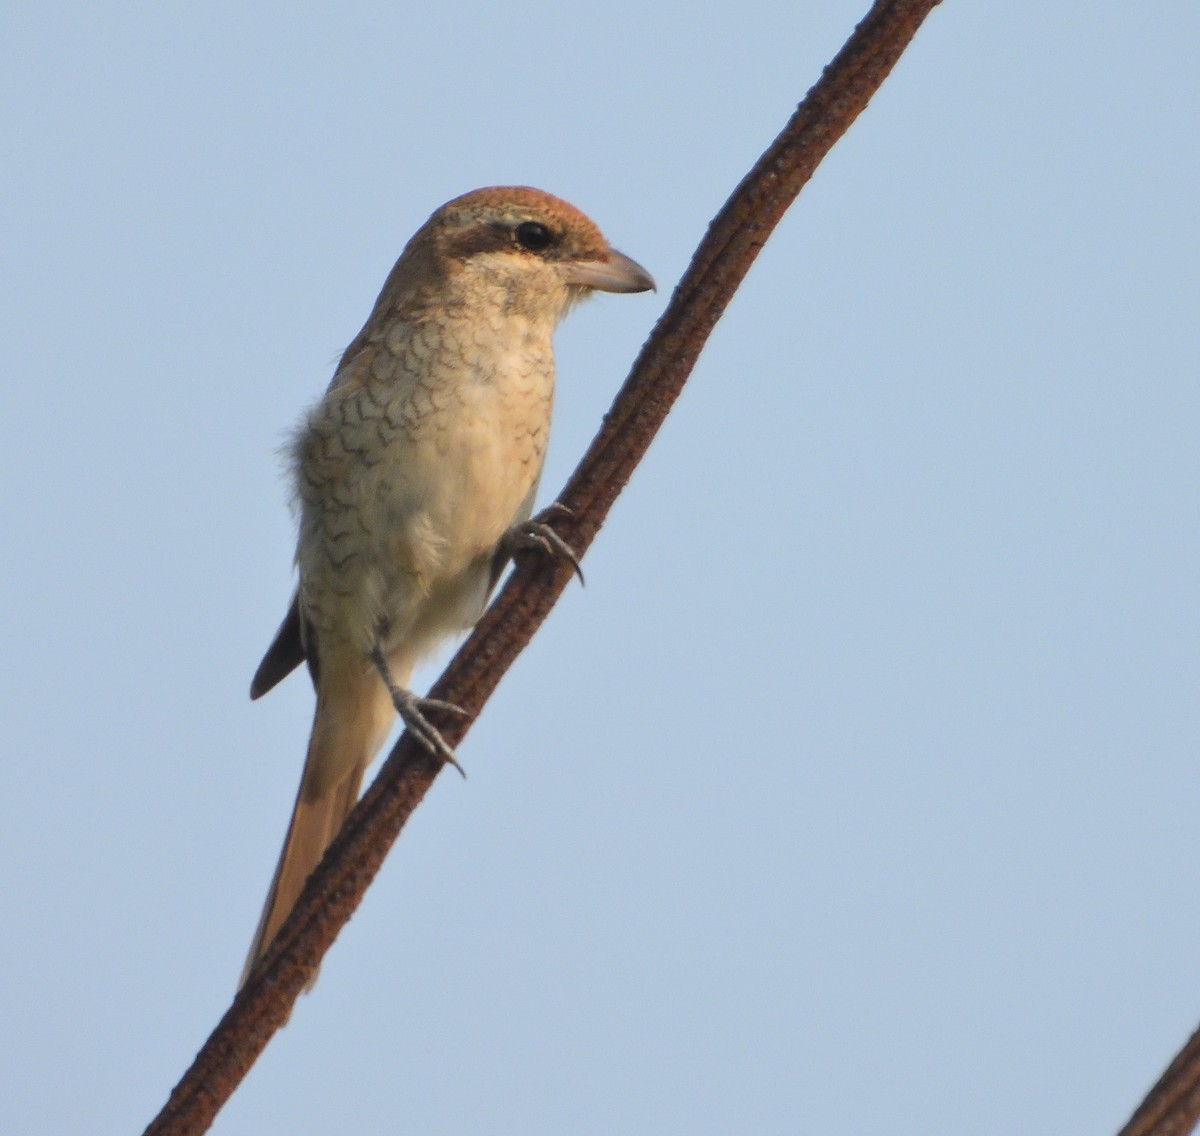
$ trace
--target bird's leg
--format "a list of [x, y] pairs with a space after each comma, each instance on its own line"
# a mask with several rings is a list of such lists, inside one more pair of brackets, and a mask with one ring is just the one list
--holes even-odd
[[505, 558], [514, 559], [522, 551], [533, 551], [547, 557], [564, 559], [570, 562], [582, 586], [585, 582], [583, 571], [576, 553], [570, 546], [549, 524], [549, 519], [556, 515], [574, 517], [573, 511], [556, 501], [530, 519], [511, 526], [500, 540], [500, 551]]
[[407, 728], [424, 748], [444, 762], [453, 765], [465, 779], [466, 774], [454, 751], [445, 740], [439, 730], [426, 719], [425, 712], [432, 710], [467, 717], [467, 711], [452, 703], [437, 699], [423, 698], [397, 685], [380, 647], [376, 643], [371, 652], [371, 659], [389, 692], [396, 710]]

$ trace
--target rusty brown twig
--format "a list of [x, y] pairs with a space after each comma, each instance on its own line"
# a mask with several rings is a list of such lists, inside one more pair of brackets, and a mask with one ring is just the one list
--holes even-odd
[[[826, 154], [866, 106], [938, 0], [878, 0], [777, 137], [738, 186], [711, 225], [587, 453], [558, 498], [572, 513], [555, 525], [580, 555], [586, 550], [675, 401], [711, 331], [773, 229]], [[147, 1130], [147, 1136], [192, 1136], [205, 1131], [273, 1034], [287, 1019], [294, 1000], [314, 974], [322, 956], [353, 912], [402, 827], [442, 767], [404, 735], [313, 876], [260, 968], [235, 1000]], [[562, 564], [515, 573], [429, 694], [467, 709], [470, 718], [448, 720], [440, 727], [448, 743], [457, 745], [511, 663], [532, 637], [571, 578], [571, 566]]]
[[1129, 1121], [1120, 1131], [1119, 1136], [1187, 1136], [1195, 1131], [1200, 1119], [1200, 1028], [1190, 1038], [1148, 1094]]

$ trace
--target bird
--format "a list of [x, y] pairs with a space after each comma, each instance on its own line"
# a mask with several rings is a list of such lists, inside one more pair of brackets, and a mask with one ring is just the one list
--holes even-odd
[[298, 427], [287, 451], [299, 520], [295, 559], [299, 580], [293, 601], [252, 680], [250, 698], [258, 699], [304, 662], [315, 687], [316, 706], [301, 779], [282, 850], [238, 988], [245, 985], [359, 796], [364, 774], [399, 716], [419, 742], [444, 761], [458, 762], [426, 711], [454, 712], [458, 707], [416, 696], [408, 688], [414, 664], [441, 641], [474, 625], [514, 549], [525, 546], [571, 555], [547, 522], [551, 509], [532, 518], [550, 427], [555, 380], [552, 334], [564, 314], [592, 292], [637, 293], [654, 289], [654, 279], [638, 263], [611, 247], [591, 220], [568, 202], [529, 186], [497, 186], [471, 191], [440, 206], [409, 241], [389, 274], [367, 321], [344, 352], [327, 390]]

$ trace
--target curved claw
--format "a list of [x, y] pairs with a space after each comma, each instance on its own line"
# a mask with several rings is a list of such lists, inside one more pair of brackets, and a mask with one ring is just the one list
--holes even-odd
[[571, 518], [575, 515], [567, 506], [555, 502], [531, 519], [513, 526], [505, 535], [504, 541], [508, 555], [512, 556], [523, 550], [534, 550], [547, 557], [564, 559], [569, 561], [581, 584], [586, 585], [585, 577], [578, 557], [573, 549], [548, 523], [547, 518], [556, 514]]
[[574, 511], [563, 503], [555, 501], [543, 509], [534, 519], [535, 522], [543, 523], [550, 517], [556, 515], [562, 516], [570, 519], [574, 519], [576, 515]]
[[466, 711], [456, 705], [439, 700], [427, 699], [414, 695], [411, 691], [389, 688], [398, 714], [408, 729], [427, 751], [447, 764], [453, 765], [465, 779], [466, 774], [453, 749], [445, 740], [439, 730], [429, 722], [425, 715], [426, 710], [452, 711], [460, 715], [466, 716]]
[[425, 698], [417, 698], [413, 696], [420, 705], [420, 710], [434, 710], [462, 717], [470, 717], [469, 712], [457, 704], [439, 699]]
[[391, 696], [395, 709], [409, 731], [427, 751], [447, 764], [453, 765], [465, 779], [466, 774], [453, 749], [445, 740], [441, 733], [425, 716], [426, 711], [449, 713], [464, 717], [469, 716], [468, 712], [458, 705], [443, 700], [423, 698], [399, 686], [394, 680], [381, 651], [376, 647], [372, 652], [372, 659]]

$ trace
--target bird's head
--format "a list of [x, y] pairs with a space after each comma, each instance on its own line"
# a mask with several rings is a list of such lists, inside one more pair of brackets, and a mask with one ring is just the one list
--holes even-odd
[[439, 267], [444, 281], [469, 292], [481, 287], [501, 293], [509, 310], [546, 311], [556, 320], [575, 302], [594, 291], [633, 293], [654, 289], [654, 280], [640, 265], [611, 247], [593, 222], [573, 206], [545, 192], [527, 187], [493, 187], [472, 191], [441, 206], [414, 237], [409, 250], [429, 253]]

